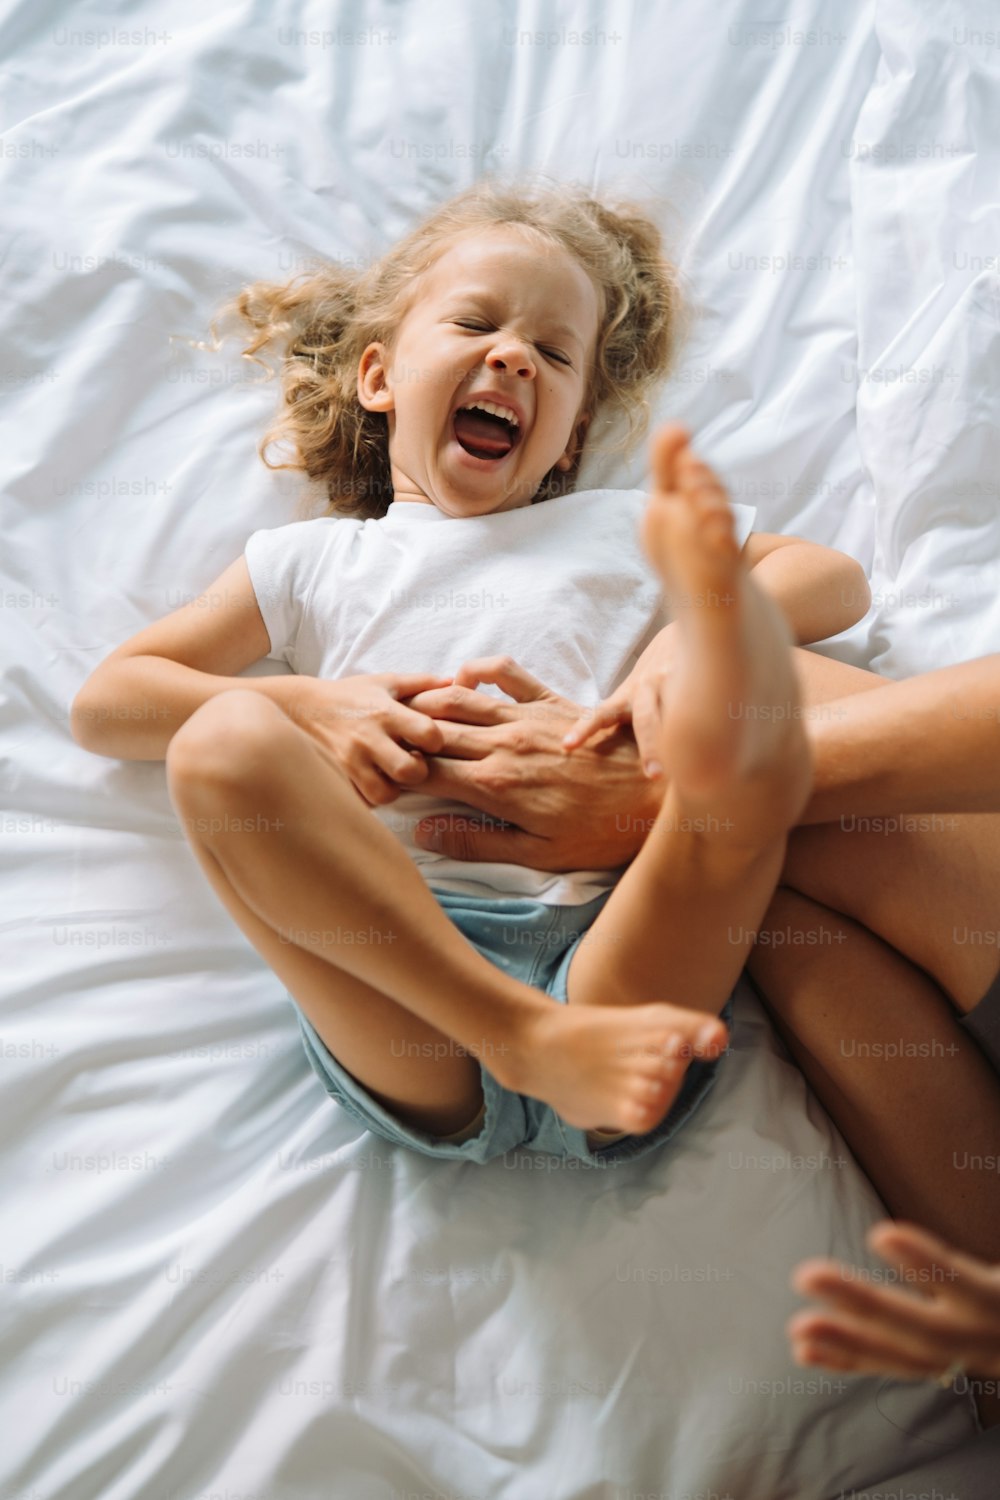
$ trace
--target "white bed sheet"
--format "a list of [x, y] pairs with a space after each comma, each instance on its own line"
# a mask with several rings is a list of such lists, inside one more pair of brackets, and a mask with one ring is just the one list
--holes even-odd
[[[868, 1266], [861, 1237], [881, 1205], [743, 987], [732, 1046], [715, 1092], [671, 1151], [634, 1167], [585, 1174], [526, 1154], [482, 1168], [430, 1162], [368, 1138], [326, 1098], [307, 1064], [284, 992], [208, 890], [169, 805], [162, 766], [90, 757], [68, 736], [68, 704], [91, 668], [132, 632], [201, 592], [240, 551], [251, 530], [292, 519], [303, 491], [295, 479], [267, 474], [253, 452], [275, 394], [250, 382], [233, 353], [195, 355], [168, 335], [200, 336], [219, 299], [249, 277], [283, 278], [318, 254], [367, 257], [484, 168], [532, 168], [661, 196], [700, 319], [656, 415], [681, 414], [766, 529], [792, 530], [851, 550], [887, 582], [962, 590], [936, 617], [886, 605], [826, 650], [897, 675], [997, 646], [997, 603], [970, 580], [967, 546], [992, 570], [1000, 542], [989, 506], [946, 505], [939, 484], [996, 485], [996, 272], [940, 268], [995, 227], [995, 150], [984, 129], [994, 54], [968, 45], [966, 90], [939, 83], [952, 15], [921, 4], [792, 3], [771, 23], [747, 0], [719, 4], [410, 4], [49, 6], [21, 1], [0, 20], [8, 73], [2, 120], [4, 247], [3, 642], [3, 1048], [4, 1318], [0, 1494], [25, 1500], [417, 1500], [729, 1496], [729, 1500], [810, 1500], [947, 1483], [962, 1500], [988, 1500], [996, 1445], [976, 1435], [968, 1401], [930, 1388], [797, 1371], [787, 1359], [788, 1271], [805, 1254], [831, 1252]], [[939, 402], [904, 382], [883, 396], [847, 370], [935, 348], [937, 338], [958, 372]], [[961, 161], [934, 183], [851, 148], [961, 130]], [[588, 459], [580, 485], [644, 483], [645, 454]], [[989, 25], [986, 4], [965, 6], [961, 23]]]

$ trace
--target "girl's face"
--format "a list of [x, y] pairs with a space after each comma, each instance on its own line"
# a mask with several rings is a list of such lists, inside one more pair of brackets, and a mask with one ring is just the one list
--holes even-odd
[[[423, 277], [414, 302], [398, 328], [392, 348], [372, 342], [359, 363], [358, 396], [365, 409], [387, 413], [394, 500], [433, 504], [453, 518], [526, 507], [551, 468], [570, 469], [591, 417], [583, 408], [594, 356], [600, 314], [598, 289], [574, 257], [555, 245], [540, 250], [509, 225], [460, 234]], [[516, 426], [483, 412], [463, 415], [461, 410], [479, 399], [505, 410]]]

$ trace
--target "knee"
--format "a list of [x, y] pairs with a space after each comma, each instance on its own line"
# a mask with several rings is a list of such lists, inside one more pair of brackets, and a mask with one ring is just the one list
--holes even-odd
[[290, 726], [278, 707], [262, 696], [246, 690], [235, 689], [215, 696], [200, 706], [173, 736], [167, 750], [166, 761], [169, 779], [175, 783], [180, 781], [232, 785], [258, 781], [274, 763], [275, 735]]

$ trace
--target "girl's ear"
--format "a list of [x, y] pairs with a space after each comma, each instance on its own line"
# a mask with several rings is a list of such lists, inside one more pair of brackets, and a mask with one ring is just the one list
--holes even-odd
[[387, 381], [387, 351], [382, 343], [372, 343], [366, 347], [359, 362], [357, 387], [359, 401], [366, 410], [374, 412], [387, 412], [394, 409], [394, 399]]
[[565, 472], [571, 469], [583, 447], [587, 430], [591, 420], [591, 413], [584, 413], [575, 425], [571, 438], [563, 455], [556, 461], [555, 468]]

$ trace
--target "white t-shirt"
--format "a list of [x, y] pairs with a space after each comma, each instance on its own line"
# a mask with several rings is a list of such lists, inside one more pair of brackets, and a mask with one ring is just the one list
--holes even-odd
[[[569, 494], [513, 510], [476, 517], [448, 518], [430, 503], [394, 502], [380, 519], [325, 517], [252, 532], [244, 548], [248, 568], [270, 640], [269, 656], [304, 674], [326, 679], [387, 672], [453, 674], [468, 659], [507, 653], [546, 685], [583, 707], [594, 707], [623, 681], [650, 640], [667, 622], [660, 582], [640, 546], [639, 523], [648, 501], [643, 491], [593, 490]], [[411, 833], [418, 819], [441, 814], [481, 816], [466, 804], [405, 791], [395, 802], [371, 810], [400, 840], [431, 887], [480, 896], [526, 896], [545, 903], [572, 905], [588, 901], [617, 883], [614, 871], [547, 872], [509, 863], [462, 862], [417, 847]], [[734, 504], [740, 543], [751, 533], [756, 509]], [[501, 690], [485, 683], [478, 691], [505, 698]]]

